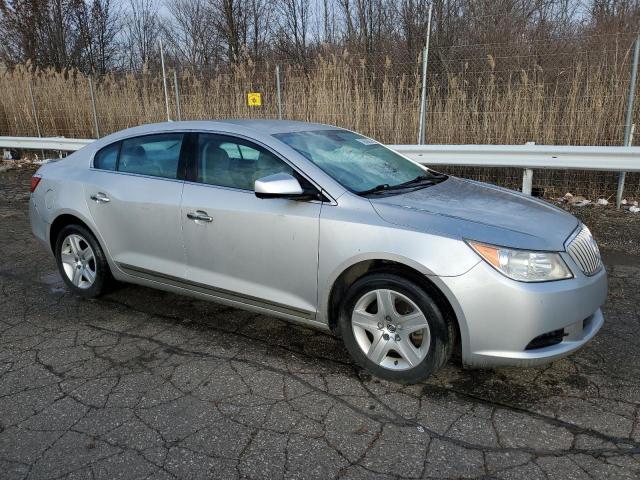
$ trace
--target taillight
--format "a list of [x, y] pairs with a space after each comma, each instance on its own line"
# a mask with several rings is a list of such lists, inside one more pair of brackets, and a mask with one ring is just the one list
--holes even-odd
[[41, 177], [36, 175], [35, 175], [31, 177], [30, 190], [31, 193], [33, 193], [37, 187], [41, 180]]

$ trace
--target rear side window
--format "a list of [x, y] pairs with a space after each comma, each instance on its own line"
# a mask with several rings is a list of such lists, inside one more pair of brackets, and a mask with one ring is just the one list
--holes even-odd
[[120, 147], [120, 141], [103, 148], [97, 152], [94, 158], [94, 167], [98, 169], [109, 170], [115, 171], [117, 164], [117, 160]]
[[118, 166], [118, 171], [175, 179], [177, 174], [180, 155], [184, 134], [180, 133], [171, 133], [169, 134], [159, 134], [133, 138], [122, 141]]

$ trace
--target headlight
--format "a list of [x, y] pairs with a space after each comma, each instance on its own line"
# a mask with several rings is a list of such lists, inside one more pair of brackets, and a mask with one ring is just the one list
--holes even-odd
[[469, 245], [488, 263], [505, 276], [514, 280], [526, 282], [538, 282], [558, 280], [572, 278], [572, 273], [558, 253], [519, 250], [485, 244], [468, 240]]

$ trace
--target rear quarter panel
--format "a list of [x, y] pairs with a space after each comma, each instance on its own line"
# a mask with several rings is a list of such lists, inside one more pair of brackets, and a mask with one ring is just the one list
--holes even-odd
[[[107, 248], [102, 237], [93, 220], [87, 204], [84, 189], [84, 184], [89, 166], [89, 158], [93, 150], [90, 146], [76, 152], [65, 159], [45, 164], [35, 173], [43, 178], [31, 198], [33, 208], [32, 215], [37, 215], [40, 221], [39, 231], [34, 230], [34, 234], [49, 246], [54, 239], [50, 238], [51, 224], [61, 215], [68, 214], [78, 218], [86, 224], [99, 241], [111, 263]], [[37, 223], [32, 220], [32, 224]]]

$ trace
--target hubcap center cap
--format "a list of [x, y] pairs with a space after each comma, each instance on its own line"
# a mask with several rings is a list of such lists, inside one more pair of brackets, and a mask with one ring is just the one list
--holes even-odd
[[396, 331], [396, 326], [393, 324], [388, 324], [387, 327], [388, 330], [393, 333], [394, 332]]

